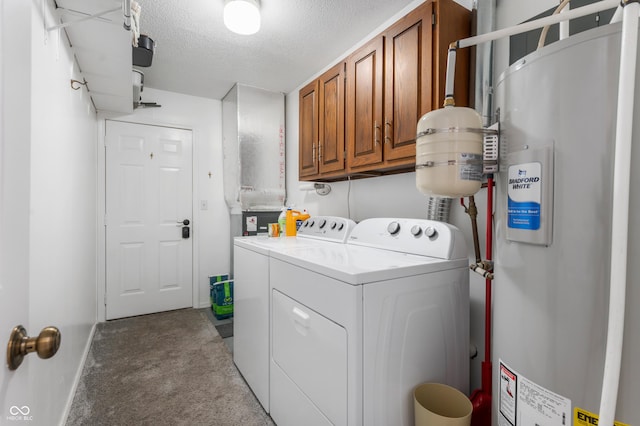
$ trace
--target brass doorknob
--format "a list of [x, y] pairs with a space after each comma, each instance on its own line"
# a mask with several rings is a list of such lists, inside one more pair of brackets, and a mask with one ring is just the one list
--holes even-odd
[[19, 325], [14, 328], [11, 334], [7, 348], [7, 363], [9, 370], [16, 370], [21, 364], [25, 356], [32, 352], [37, 352], [39, 357], [45, 359], [51, 358], [55, 355], [59, 348], [61, 340], [61, 332], [55, 327], [45, 327], [37, 337], [28, 337], [27, 332], [23, 326]]

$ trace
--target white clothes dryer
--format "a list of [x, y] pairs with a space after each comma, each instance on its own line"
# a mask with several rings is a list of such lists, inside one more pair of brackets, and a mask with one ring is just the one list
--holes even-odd
[[452, 385], [468, 395], [469, 379], [469, 279], [467, 250], [463, 235], [456, 227], [440, 222], [415, 219], [382, 219], [364, 220], [354, 227], [345, 245], [335, 244], [272, 252], [270, 260], [271, 328], [270, 413], [278, 426], [319, 425], [413, 426], [413, 388], [420, 383], [437, 382]]
[[311, 217], [301, 224], [297, 237], [270, 237], [264, 236], [238, 237], [234, 238], [234, 322], [233, 359], [237, 367], [265, 410], [270, 412], [269, 393], [270, 320], [269, 275], [269, 257], [271, 252], [284, 249], [294, 251], [306, 247], [328, 244], [345, 243], [348, 235], [356, 223], [349, 219], [329, 216]]

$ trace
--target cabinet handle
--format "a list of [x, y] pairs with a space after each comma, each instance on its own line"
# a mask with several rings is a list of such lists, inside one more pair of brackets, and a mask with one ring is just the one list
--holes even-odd
[[318, 145], [318, 161], [321, 162], [322, 160], [322, 146], [319, 140]]
[[392, 137], [389, 137], [388, 134], [389, 133], [388, 131], [390, 127], [392, 131], [392, 122], [389, 121], [385, 119], [385, 134], [384, 138], [385, 140], [385, 144], [388, 144], [391, 140], [392, 142]]
[[312, 162], [315, 163], [316, 161], [316, 150], [315, 143], [312, 142]]
[[378, 120], [374, 121], [374, 139], [375, 145], [379, 145], [380, 144], [379, 135], [380, 127], [377, 122], [377, 121]]

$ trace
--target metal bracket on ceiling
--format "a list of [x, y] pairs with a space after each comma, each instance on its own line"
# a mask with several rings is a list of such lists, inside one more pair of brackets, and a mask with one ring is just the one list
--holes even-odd
[[[131, 0], [123, 0], [122, 7], [119, 7], [107, 10], [92, 14], [88, 14], [78, 11], [61, 7], [56, 4], [56, 11], [60, 14], [65, 13], [81, 17], [72, 21], [66, 22], [51, 26], [47, 26], [45, 21], [45, 30], [48, 31], [59, 30], [57, 29], [65, 28], [78, 23], [101, 18], [102, 21], [108, 23], [114, 23], [113, 21], [103, 18], [102, 16], [122, 10], [124, 22], [123, 25], [124, 29], [128, 31], [131, 29]], [[43, 10], [44, 8], [44, 4], [46, 0], [43, 0]]]
[[[94, 14], [89, 15], [76, 11], [59, 7], [55, 10], [61, 13], [68, 13], [74, 15], [78, 15], [82, 16], [81, 18], [71, 21], [47, 27], [46, 28], [47, 31], [51, 31], [60, 29], [65, 28], [78, 23], [83, 22], [94, 19], [100, 18], [103, 16], [120, 10], [120, 7], [101, 12]], [[104, 20], [106, 22], [110, 22], [112, 21]]]

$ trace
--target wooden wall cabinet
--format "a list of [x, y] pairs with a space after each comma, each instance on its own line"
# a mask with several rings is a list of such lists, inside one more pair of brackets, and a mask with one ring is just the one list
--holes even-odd
[[[414, 170], [417, 121], [426, 113], [441, 107], [443, 102], [448, 47], [450, 43], [470, 36], [471, 12], [452, 0], [427, 0], [346, 58], [346, 96], [343, 128], [345, 137], [342, 147], [346, 144], [346, 164], [334, 162], [335, 168], [323, 172], [321, 159], [330, 151], [335, 155], [333, 140], [327, 142], [326, 134], [340, 134], [340, 125], [329, 124], [331, 131], [322, 135], [318, 129], [315, 146], [308, 135], [314, 132], [310, 119], [312, 109], [308, 95], [315, 94], [319, 117], [319, 130], [328, 123], [339, 122], [332, 114], [338, 110], [321, 106], [323, 83], [330, 80], [322, 77], [300, 91], [300, 122], [301, 180], [337, 180], [355, 177], [373, 176]], [[469, 86], [469, 49], [460, 49], [457, 53], [455, 88], [456, 105], [468, 106]], [[302, 154], [313, 156], [314, 146], [321, 151], [315, 158], [316, 166], [312, 168], [302, 161]], [[327, 121], [327, 110], [332, 118]], [[342, 62], [334, 70], [341, 68]]]
[[299, 174], [301, 180], [312, 180], [344, 175], [345, 171], [345, 133], [344, 120], [345, 92], [344, 63], [339, 63], [327, 71], [300, 91], [299, 162]]

